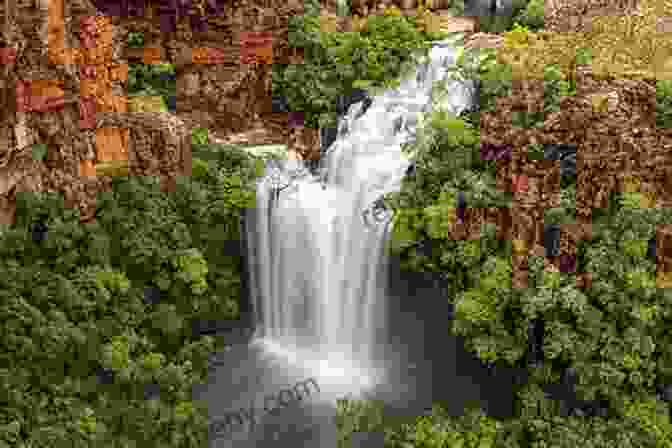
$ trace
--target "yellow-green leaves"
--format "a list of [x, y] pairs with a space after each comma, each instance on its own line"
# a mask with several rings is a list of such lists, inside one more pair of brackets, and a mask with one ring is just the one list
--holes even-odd
[[528, 28], [516, 23], [512, 30], [504, 33], [504, 42], [507, 47], [512, 48], [516, 48], [525, 47], [529, 45], [534, 39], [533, 33], [530, 33]]
[[636, 269], [625, 273], [625, 279], [626, 285], [630, 288], [637, 289], [641, 288], [643, 289], [652, 288], [656, 288], [656, 283], [654, 275], [644, 270], [640, 269]]
[[620, 242], [621, 249], [628, 255], [635, 258], [643, 258], [646, 254], [648, 246], [648, 241], [646, 240], [625, 239]]
[[638, 304], [633, 307], [632, 316], [646, 323], [650, 323], [654, 321], [659, 317], [660, 313], [660, 308], [658, 304]]
[[189, 419], [194, 413], [194, 407], [192, 402], [182, 401], [184, 402], [178, 402], [175, 407], [174, 414], [177, 421], [185, 421]]
[[469, 240], [461, 242], [460, 246], [461, 250], [461, 255], [469, 259], [478, 259], [481, 255], [481, 245], [479, 240]]
[[96, 175], [97, 176], [123, 177], [128, 176], [130, 172], [130, 168], [128, 160], [117, 160], [113, 161], [100, 162], [95, 165]]
[[473, 323], [481, 323], [491, 321], [496, 319], [496, 309], [488, 293], [479, 289], [473, 289], [463, 292], [456, 302], [456, 312], [458, 316]]
[[560, 272], [553, 272], [545, 270], [543, 273], [543, 287], [548, 289], [555, 290], [559, 288], [561, 283], [561, 276]]
[[512, 271], [510, 259], [502, 257], [491, 257], [486, 261], [483, 274], [481, 275], [479, 288], [485, 291], [508, 290], [511, 288], [511, 277]]
[[198, 145], [203, 145], [208, 144], [209, 140], [208, 134], [208, 130], [205, 128], [199, 128], [192, 129], [192, 143]]
[[407, 209], [398, 209], [395, 214], [392, 225], [393, 226], [392, 241], [395, 247], [401, 247], [413, 244], [417, 239], [418, 224], [422, 225], [421, 217], [418, 211]]
[[438, 199], [437, 203], [424, 208], [423, 213], [426, 220], [426, 230], [432, 239], [448, 239], [450, 227], [456, 221], [455, 195], [455, 191], [442, 191]]
[[207, 262], [198, 249], [193, 248], [183, 251], [174, 259], [170, 261], [177, 270], [176, 277], [191, 285], [193, 293], [199, 295], [204, 293], [208, 287], [206, 279], [208, 272], [208, 267]]
[[82, 432], [86, 434], [92, 434], [96, 433], [97, 427], [97, 420], [94, 411], [90, 407], [86, 407], [80, 416], [78, 422], [78, 429]]
[[198, 158], [192, 158], [192, 176], [199, 180], [204, 180], [207, 176], [209, 170], [209, 166], [208, 162]]
[[672, 446], [672, 427], [669, 416], [663, 403], [653, 398], [643, 400], [626, 399], [624, 408], [626, 416], [635, 419], [641, 428], [647, 432], [655, 435], [660, 445], [657, 446], [668, 448]]
[[130, 347], [128, 341], [122, 337], [114, 337], [111, 342], [103, 347], [103, 362], [105, 366], [114, 370], [121, 370], [129, 367], [130, 359]]
[[442, 205], [433, 205], [427, 207], [423, 210], [424, 214], [427, 219], [426, 230], [430, 237], [434, 239], [448, 239], [450, 226], [455, 220], [455, 208], [450, 206]]
[[124, 273], [113, 270], [101, 270], [96, 272], [96, 281], [100, 287], [104, 287], [110, 291], [114, 292], [125, 293], [130, 289], [130, 282]]
[[640, 356], [636, 353], [625, 353], [623, 359], [623, 367], [627, 370], [637, 370], [640, 368], [642, 361]]
[[383, 423], [383, 409], [382, 402], [375, 400], [356, 400], [347, 398], [337, 400], [337, 410], [335, 420], [338, 433], [338, 447], [349, 447], [351, 437], [354, 432], [378, 431]]
[[166, 360], [165, 355], [160, 353], [156, 353], [152, 352], [145, 355], [142, 360], [141, 363], [143, 367], [148, 370], [157, 370], [162, 367]]

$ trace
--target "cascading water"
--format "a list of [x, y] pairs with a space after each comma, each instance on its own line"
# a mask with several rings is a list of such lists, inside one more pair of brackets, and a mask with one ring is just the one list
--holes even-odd
[[[299, 162], [290, 160], [269, 162], [264, 178], [258, 183], [254, 227], [248, 227], [251, 288], [256, 301], [257, 339], [270, 352], [281, 355], [290, 362], [307, 367], [322, 383], [339, 382], [356, 391], [371, 387], [382, 378], [373, 364], [375, 346], [386, 333], [385, 293], [387, 256], [384, 250], [391, 219], [380, 200], [383, 195], [400, 189], [401, 182], [411, 162], [401, 151], [402, 144], [413, 140], [421, 113], [433, 108], [432, 83], [446, 77], [447, 69], [454, 61], [456, 50], [450, 43], [439, 42], [432, 47], [425, 61], [420, 63], [414, 75], [370, 101], [353, 104], [339, 127], [336, 139], [322, 159], [322, 172], [317, 177]], [[463, 81], [452, 81], [443, 104], [457, 114], [472, 104], [473, 87]]]

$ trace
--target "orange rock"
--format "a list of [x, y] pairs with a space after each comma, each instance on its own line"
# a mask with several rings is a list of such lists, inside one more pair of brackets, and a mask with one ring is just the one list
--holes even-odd
[[79, 173], [80, 177], [95, 177], [96, 172], [95, 167], [94, 161], [92, 160], [84, 160], [80, 161], [79, 169]]
[[95, 142], [97, 153], [97, 159], [101, 162], [120, 161], [128, 159], [128, 147], [129, 129], [109, 127], [111, 128], [100, 128], [96, 130], [95, 137]]
[[152, 64], [161, 63], [162, 60], [161, 55], [162, 57], [161, 47], [146, 47], [143, 51], [143, 64]]

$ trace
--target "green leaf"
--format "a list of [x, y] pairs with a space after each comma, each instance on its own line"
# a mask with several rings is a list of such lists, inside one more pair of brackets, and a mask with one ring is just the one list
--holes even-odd
[[33, 144], [32, 147], [32, 154], [33, 160], [40, 161], [42, 161], [45, 157], [47, 153], [47, 145], [45, 144]]

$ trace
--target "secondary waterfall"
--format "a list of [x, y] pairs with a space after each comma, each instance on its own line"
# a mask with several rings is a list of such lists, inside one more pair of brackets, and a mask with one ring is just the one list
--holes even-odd
[[[400, 86], [373, 97], [372, 101], [353, 104], [339, 126], [336, 140], [322, 157], [322, 174], [315, 176], [298, 161], [274, 161], [269, 163], [257, 189], [257, 207], [248, 215], [253, 225], [248, 226], [250, 281], [258, 326], [256, 336], [270, 352], [280, 354], [294, 364], [307, 366], [318, 380], [339, 382], [350, 387], [370, 388], [381, 378], [374, 364], [376, 345], [387, 335], [385, 301], [387, 255], [384, 250], [392, 216], [379, 202], [383, 194], [400, 190], [402, 180], [411, 162], [401, 151], [402, 144], [414, 140], [420, 114], [436, 106], [432, 91], [433, 81], [445, 79], [447, 67], [454, 63], [456, 49], [448, 42], [437, 42], [430, 50], [427, 57], [419, 63], [415, 73], [403, 81]], [[440, 103], [457, 114], [472, 104], [473, 87], [468, 82], [451, 80], [447, 96]]]

